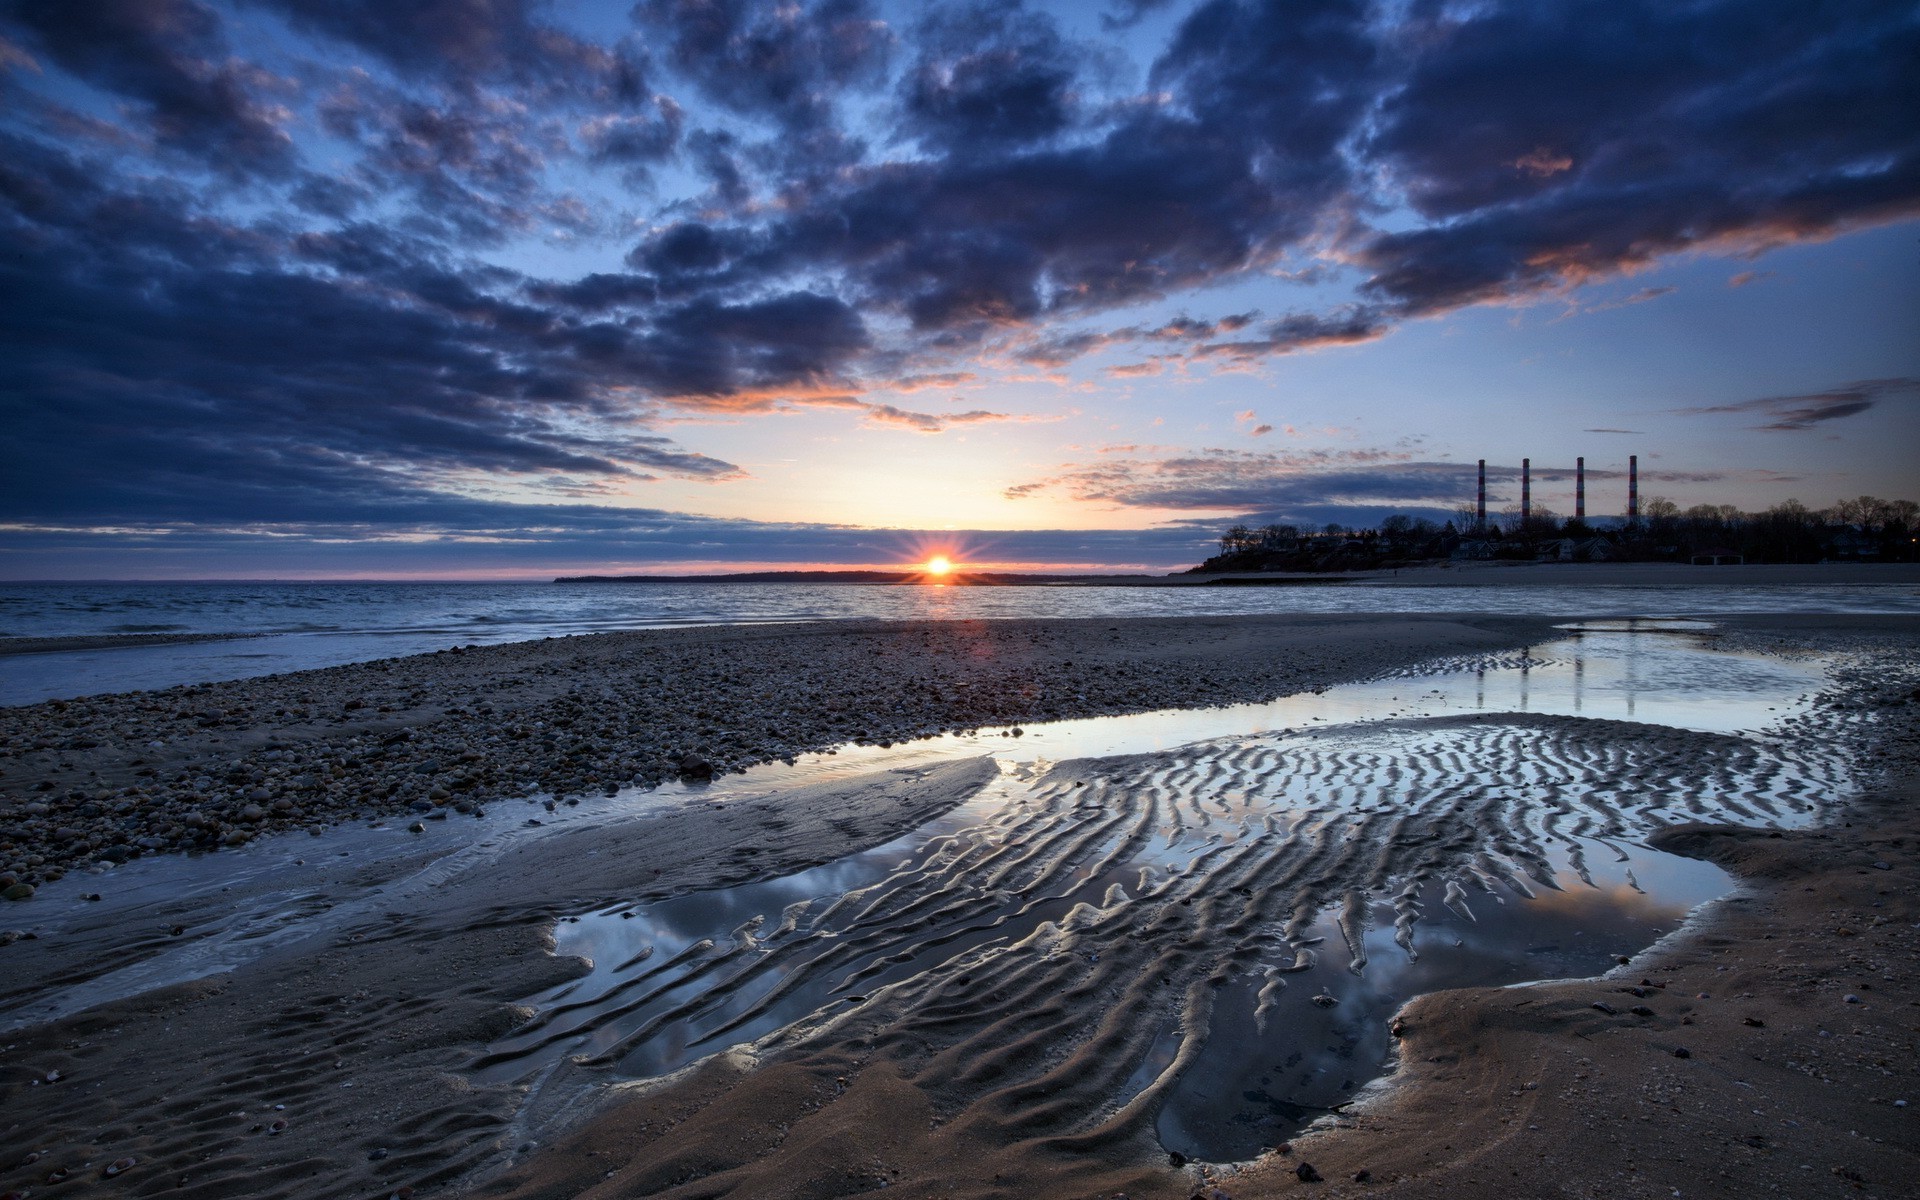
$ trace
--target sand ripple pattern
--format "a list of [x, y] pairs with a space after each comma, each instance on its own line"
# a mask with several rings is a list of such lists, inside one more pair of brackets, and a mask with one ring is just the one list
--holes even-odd
[[[1813, 735], [1758, 740], [1622, 722], [1506, 713], [1380, 722], [1201, 743], [1163, 754], [1063, 762], [1032, 781], [1002, 778], [975, 821], [931, 837], [877, 879], [851, 890], [756, 912], [752, 884], [732, 891], [728, 921], [664, 954], [640, 953], [608, 982], [600, 974], [542, 1002], [537, 1017], [493, 1048], [479, 1065], [497, 1078], [579, 1066], [660, 1075], [734, 1043], [757, 1039], [764, 1052], [845, 1045], [910, 1050], [920, 1086], [1017, 1137], [1056, 1137], [1083, 1148], [1133, 1131], [1204, 1044], [1216, 989], [1240, 974], [1258, 978], [1261, 1028], [1313, 999], [1286, 979], [1328, 953], [1364, 972], [1367, 924], [1390, 903], [1400, 953], [1419, 955], [1424, 907], [1436, 898], [1464, 919], [1507, 889], [1525, 895], [1579, 884], [1550, 865], [1549, 848], [1560, 848], [1581, 877], [1592, 854], [1628, 860], [1651, 829], [1682, 821], [1795, 824], [1848, 786], [1838, 757]], [[1318, 944], [1308, 931], [1332, 911], [1345, 944]], [[1152, 1051], [1174, 1029], [1179, 1049], [1162, 1069]]]

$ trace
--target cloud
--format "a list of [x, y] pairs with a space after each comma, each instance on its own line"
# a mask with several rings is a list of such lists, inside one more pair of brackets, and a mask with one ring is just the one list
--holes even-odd
[[468, 89], [481, 82], [507, 82], [539, 91], [590, 90], [612, 99], [635, 99], [645, 94], [644, 65], [629, 47], [606, 47], [581, 39], [534, 15], [543, 6], [535, 0], [241, 0], [247, 4], [277, 12], [299, 31], [320, 34], [370, 52], [405, 78], [435, 80]]
[[[1740, 0], [1372, 5], [1355, 0], [1206, 0], [1184, 7], [1120, 0], [1105, 15], [1137, 31], [1107, 48], [1075, 42], [1076, 22], [1007, 0], [922, 5], [897, 29], [870, 0], [642, 0], [629, 22], [599, 26], [538, 0], [0, 0], [0, 520], [340, 520], [495, 489], [620, 497], [651, 476], [725, 481], [743, 468], [664, 436], [668, 421], [704, 414], [762, 414], [841, 399], [861, 420], [913, 430], [1021, 420], [991, 404], [945, 415], [873, 402], [1109, 353], [1108, 378], [1249, 368], [1268, 357], [1368, 344], [1406, 321], [1475, 304], [1524, 303], [1695, 253], [1748, 253], [1920, 214], [1920, 138], [1909, 95], [1920, 26], [1909, 6]], [[1393, 503], [1440, 476], [1393, 464], [1138, 454], [1135, 481], [1065, 469], [1048, 485], [1096, 504], [1317, 504], [1303, 488], [1371, 485]], [[1913, 394], [1903, 378], [1690, 410], [1804, 433]], [[1316, 298], [1251, 310], [1244, 294], [1299, 285]], [[1240, 312], [1167, 318], [1202, 292]], [[1149, 31], [1169, 30], [1151, 60], [1125, 61]], [[1649, 286], [1599, 309], [1665, 295]]]
[[866, 0], [641, 0], [632, 14], [649, 34], [659, 38], [674, 68], [713, 100], [739, 113], [768, 117], [797, 129], [827, 125], [836, 94], [854, 84], [876, 81], [887, 62], [896, 39]]
[[1759, 417], [1762, 422], [1750, 428], [1775, 432], [1808, 432], [1831, 422], [1862, 414], [1891, 399], [1911, 400], [1920, 396], [1920, 380], [1903, 377], [1860, 381], [1818, 393], [1760, 398], [1726, 404], [1680, 408], [1671, 411], [1684, 415], [1709, 415], [1734, 414]]
[[1742, 288], [1775, 276], [1776, 272], [1751, 270], [1737, 273], [1729, 278], [1727, 284], [1728, 288]]
[[1678, 289], [1672, 285], [1642, 288], [1621, 298], [1587, 306], [1584, 311], [1594, 313], [1642, 304], [1675, 293]]
[[935, 414], [901, 409], [889, 404], [865, 404], [860, 406], [864, 412], [866, 422], [873, 425], [902, 427], [925, 433], [939, 433], [953, 427], [990, 422], [1022, 421], [1028, 418], [982, 410], [975, 410], [953, 414]]
[[106, 0], [77, 4], [50, 4], [27, 0], [9, 0], [0, 6], [0, 16], [20, 25], [53, 62], [80, 79], [140, 104], [146, 127], [158, 146], [185, 154], [230, 175], [285, 173], [293, 161], [292, 145], [276, 106], [265, 97], [277, 84], [268, 72], [232, 56], [218, 12], [194, 0]]
[[1634, 430], [1622, 428], [1597, 427], [1584, 429], [1583, 432], [1605, 434], [1619, 434], [1644, 435], [1645, 431]]
[[1062, 38], [1050, 17], [1024, 10], [1018, 0], [983, 0], [979, 3], [929, 10], [916, 31], [920, 54], [900, 85], [904, 126], [929, 147], [940, 149], [1008, 148], [1043, 142], [1067, 129], [1074, 119], [1076, 103], [1074, 85], [1081, 55]]
[[1733, 0], [1685, 6], [1584, 2], [1545, 6], [1511, 0], [1476, 6], [1464, 16], [1433, 16], [1406, 42], [1405, 85], [1386, 98], [1364, 153], [1395, 179], [1427, 226], [1376, 235], [1356, 248], [1352, 260], [1372, 272], [1363, 290], [1399, 314], [1413, 316], [1526, 295], [1631, 271], [1688, 248], [1779, 245], [1920, 212], [1920, 128], [1910, 120], [1909, 63], [1920, 46], [1920, 23], [1896, 6], [1861, 4], [1824, 8]]

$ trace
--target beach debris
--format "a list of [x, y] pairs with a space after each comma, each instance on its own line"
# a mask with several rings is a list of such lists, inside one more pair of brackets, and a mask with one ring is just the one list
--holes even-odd
[[66, 1166], [58, 1166], [51, 1170], [46, 1177], [46, 1182], [51, 1185], [63, 1182], [70, 1177], [71, 1172]]
[[103, 1175], [107, 1178], [113, 1178], [130, 1170], [138, 1164], [138, 1159], [130, 1156], [118, 1159], [107, 1166], [103, 1171]]
[[270, 1135], [277, 1135], [284, 1132], [288, 1127], [288, 1122], [283, 1118], [276, 1119], [269, 1124], [266, 1131]]
[[1743, 1018], [1741, 1023], [1745, 1026], [1757, 1028], [1761, 1028], [1765, 1026], [1765, 1022], [1757, 1018], [1749, 1016]]
[[1296, 1166], [1294, 1173], [1300, 1182], [1307, 1183], [1323, 1182], [1323, 1177], [1312, 1164], [1303, 1161]]
[[1189, 1161], [1185, 1155], [1178, 1151], [1170, 1151], [1168, 1156], [1170, 1165], [1176, 1169], [1183, 1168]]
[[1311, 1002], [1317, 1006], [1327, 1010], [1341, 1003], [1338, 998], [1323, 990], [1320, 994], [1311, 997]]
[[1591, 1008], [1607, 1015], [1617, 1015], [1617, 1010], [1605, 1002], [1597, 1001], [1590, 1005]]

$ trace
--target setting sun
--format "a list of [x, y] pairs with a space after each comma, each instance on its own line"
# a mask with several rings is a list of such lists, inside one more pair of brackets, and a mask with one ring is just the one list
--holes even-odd
[[926, 570], [928, 574], [936, 576], [944, 576], [951, 572], [953, 565], [946, 556], [934, 556], [927, 561]]

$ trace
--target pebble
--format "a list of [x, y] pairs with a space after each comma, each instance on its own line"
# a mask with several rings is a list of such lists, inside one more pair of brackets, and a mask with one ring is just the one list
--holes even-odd
[[897, 743], [938, 733], [994, 730], [1021, 737], [1024, 722], [1253, 701], [1362, 676], [1395, 663], [1397, 651], [1355, 649], [1330, 662], [1313, 647], [1278, 655], [1236, 655], [1202, 644], [1188, 658], [1144, 661], [1109, 645], [1112, 634], [1070, 623], [1005, 621], [985, 625], [909, 622], [777, 636], [696, 630], [648, 631], [478, 648], [277, 676], [0, 708], [0, 869], [15, 876], [0, 888], [37, 887], [61, 873], [154, 854], [243, 846], [261, 834], [399, 816], [434, 794], [477, 817], [496, 799], [533, 797], [558, 803], [621, 788], [714, 777], [855, 741]]
[[1296, 1166], [1294, 1173], [1300, 1182], [1307, 1183], [1322, 1182], [1322, 1176], [1311, 1164], [1303, 1161]]

